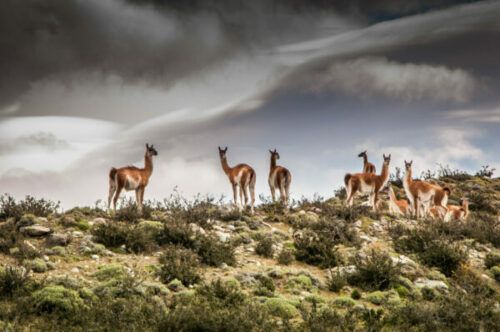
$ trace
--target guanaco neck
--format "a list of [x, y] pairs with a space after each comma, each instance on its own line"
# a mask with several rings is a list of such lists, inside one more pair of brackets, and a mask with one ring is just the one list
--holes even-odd
[[384, 184], [387, 180], [389, 176], [389, 174], [388, 170], [389, 166], [388, 164], [384, 162], [382, 168], [382, 170], [380, 176], [382, 179], [382, 181]]
[[225, 174], [229, 176], [230, 170], [231, 172], [231, 168], [228, 164], [226, 157], [221, 157], [220, 159], [222, 167], [225, 173]]
[[146, 152], [145, 157], [145, 167], [144, 169], [148, 177], [150, 176], [153, 170], [152, 156], [150, 155]]
[[462, 204], [462, 208], [464, 211], [465, 212], [464, 215], [465, 219], [467, 217], [469, 212], [468, 207], [469, 203], [466, 201], [465, 200]]
[[270, 172], [271, 172], [275, 169], [277, 165], [276, 158], [275, 156], [271, 156], [270, 161]]
[[365, 153], [363, 156], [364, 165], [366, 165], [368, 162], [367, 156]]
[[389, 194], [390, 200], [394, 202], [398, 200], [397, 199], [393, 190], [390, 186], [389, 184]]
[[409, 186], [412, 182], [412, 170], [410, 169], [408, 170], [406, 170], [405, 179], [404, 183], [408, 185]]

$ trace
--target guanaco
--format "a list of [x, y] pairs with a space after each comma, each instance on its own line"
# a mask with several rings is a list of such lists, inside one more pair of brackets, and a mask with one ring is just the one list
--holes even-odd
[[358, 157], [363, 157], [363, 173], [371, 173], [376, 174], [376, 169], [375, 165], [369, 162], [368, 161], [367, 155], [367, 151], [365, 150], [358, 155]]
[[412, 178], [412, 161], [408, 162], [405, 161], [405, 167], [406, 171], [403, 186], [407, 196], [410, 201], [414, 215], [418, 218], [427, 216], [431, 207], [434, 206], [437, 208], [439, 218], [443, 218], [448, 210], [446, 206], [447, 204], [448, 198], [451, 193], [450, 187], [446, 185], [442, 187], [424, 181], [414, 180]]
[[470, 203], [467, 197], [462, 199], [462, 204], [461, 206], [457, 206], [449, 204], [447, 205], [448, 211], [445, 216], [444, 220], [447, 221], [452, 220], [456, 220], [465, 221], [467, 218], [469, 214], [469, 205]]
[[406, 199], [402, 199], [398, 200], [391, 185], [388, 186], [389, 192], [389, 211], [392, 213], [399, 214], [405, 216], [409, 216], [411, 212], [410, 206], [407, 200]]
[[152, 157], [158, 155], [158, 153], [152, 145], [150, 147], [146, 142], [145, 163], [144, 168], [139, 168], [132, 166], [123, 167], [118, 169], [112, 167], [109, 173], [109, 186], [108, 207], [108, 211], [114, 194], [113, 205], [115, 212], [117, 201], [123, 188], [127, 191], [135, 190], [136, 196], [136, 203], [137, 201], [139, 211], [141, 211], [143, 207], [143, 201], [145, 188], [148, 184], [151, 175], [153, 170], [153, 166]]
[[346, 204], [351, 206], [353, 202], [353, 198], [357, 193], [364, 194], [370, 194], [369, 202], [375, 211], [377, 209], [378, 197], [379, 192], [384, 188], [387, 183], [389, 176], [389, 167], [391, 155], [386, 156], [383, 154], [384, 161], [383, 162], [381, 174], [377, 175], [372, 173], [363, 173], [351, 174], [349, 173], [345, 175], [344, 180], [346, 187], [346, 191], [347, 195]]
[[[226, 153], [228, 148], [222, 149], [218, 146], [221, 164], [224, 171], [226, 175], [227, 175], [232, 186], [234, 199], [234, 204], [238, 206], [240, 210], [247, 206], [248, 197], [247, 188], [250, 192], [251, 203], [250, 204], [252, 213], [254, 212], [255, 192], [256, 174], [253, 168], [246, 164], [239, 164], [234, 167], [230, 167], [227, 162]], [[237, 187], [239, 187], [240, 199], [240, 205], [238, 205], [237, 200]], [[244, 206], [243, 203], [243, 197], [244, 199]]]
[[270, 158], [270, 171], [268, 181], [270, 187], [273, 203], [275, 200], [275, 191], [277, 187], [280, 192], [280, 199], [287, 207], [289, 200], [289, 192], [291, 180], [291, 175], [290, 171], [286, 168], [281, 166], [277, 166], [277, 161], [280, 157], [279, 153], [274, 148], [274, 151], [270, 150], [269, 151], [271, 155]]

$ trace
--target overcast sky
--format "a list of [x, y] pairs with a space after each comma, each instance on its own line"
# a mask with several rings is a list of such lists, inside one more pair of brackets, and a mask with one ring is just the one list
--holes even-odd
[[395, 0], [339, 1], [243, 1], [37, 0], [29, 1], [3, 0], [0, 4], [0, 191], [22, 198], [26, 194], [60, 200], [65, 208], [89, 204], [107, 197], [109, 168], [132, 164], [143, 167], [144, 143], [154, 144], [160, 154], [154, 160], [154, 171], [144, 198], [161, 199], [170, 195], [175, 187], [188, 198], [197, 193], [232, 196], [231, 188], [218, 160], [217, 145], [228, 146], [228, 160], [231, 166], [245, 161], [257, 171], [257, 192], [268, 196], [269, 148], [277, 149], [281, 156], [279, 163], [292, 171], [292, 196], [332, 195], [346, 172], [359, 172], [363, 165], [357, 154], [367, 149], [369, 158], [380, 169], [383, 153], [392, 153], [391, 170], [404, 165], [402, 160], [414, 160], [415, 173], [437, 168], [438, 163], [473, 172], [488, 164], [500, 170], [500, 65], [500, 1]]

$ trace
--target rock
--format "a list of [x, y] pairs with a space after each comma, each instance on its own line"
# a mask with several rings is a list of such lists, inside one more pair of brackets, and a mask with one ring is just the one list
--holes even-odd
[[229, 238], [230, 240], [231, 234], [220, 232], [222, 231], [216, 231], [215, 233], [219, 238], [221, 242], [228, 242]]
[[91, 258], [97, 260], [99, 259], [99, 256], [97, 255], [91, 255]]
[[25, 240], [24, 243], [27, 247], [34, 251], [39, 252], [38, 248], [33, 245], [32, 243], [27, 240]]
[[227, 264], [223, 262], [224, 263], [222, 263], [217, 267], [220, 269], [227, 269], [228, 267], [228, 265]]
[[248, 285], [256, 285], [257, 283], [257, 281], [255, 277], [255, 273], [247, 272], [242, 272], [238, 274], [235, 277], [243, 286]]
[[371, 238], [370, 237], [365, 235], [363, 235], [359, 236], [360, 239], [367, 242], [371, 242]]
[[272, 271], [268, 273], [269, 277], [277, 279], [283, 278], [282, 277], [281, 273], [275, 270]]
[[198, 233], [204, 235], [206, 234], [206, 232], [203, 228], [196, 224], [192, 223], [189, 224], [189, 225], [192, 231], [196, 233]]
[[440, 280], [430, 280], [426, 278], [418, 278], [414, 283], [415, 286], [419, 288], [427, 287], [429, 288], [443, 290], [448, 290], [448, 287], [445, 282], [444, 282]]
[[46, 263], [47, 262], [49, 261], [49, 257], [46, 255], [45, 255], [42, 257]]
[[74, 217], [65, 215], [59, 221], [59, 223], [66, 227], [70, 227], [75, 226], [78, 224], [75, 220]]
[[71, 269], [71, 272], [74, 273], [79, 273], [79, 269], [76, 267], [75, 267]]
[[96, 225], [101, 224], [105, 224], [107, 223], [106, 219], [102, 218], [103, 217], [100, 217], [93, 219], [92, 223]]
[[49, 220], [45, 217], [39, 217], [36, 219], [40, 222], [47, 223], [48, 221]]
[[302, 216], [302, 215], [306, 215], [306, 212], [304, 210], [300, 210], [298, 214]]
[[30, 226], [21, 227], [19, 231], [25, 235], [26, 235], [34, 237], [43, 236], [48, 234], [51, 232], [50, 228], [43, 226], [37, 225], [34, 225]]
[[73, 231], [72, 234], [74, 237], [83, 237], [83, 233], [79, 231]]
[[70, 242], [70, 238], [67, 234], [61, 233], [53, 233], [48, 236], [47, 237], [45, 243], [47, 247], [61, 246], [65, 246], [69, 244]]

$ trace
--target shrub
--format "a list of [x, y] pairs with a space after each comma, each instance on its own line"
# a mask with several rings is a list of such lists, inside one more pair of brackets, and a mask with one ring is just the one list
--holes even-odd
[[31, 307], [33, 312], [38, 314], [47, 313], [55, 313], [63, 316], [79, 314], [87, 308], [79, 295], [76, 291], [64, 288], [63, 286], [48, 286], [33, 293], [30, 298]]
[[275, 287], [274, 282], [271, 278], [263, 276], [258, 279], [259, 280], [259, 284], [258, 286], [254, 292], [255, 295], [259, 296], [263, 296], [270, 297], [274, 296]]
[[198, 272], [199, 266], [199, 258], [192, 250], [179, 247], [170, 246], [172, 247], [167, 248], [159, 259], [160, 267], [159, 276], [161, 281], [166, 284], [175, 279], [179, 280], [186, 286], [197, 283], [202, 279]]
[[495, 266], [491, 268], [490, 271], [495, 279], [496, 281], [500, 282], [500, 266]]
[[332, 239], [327, 239], [323, 234], [305, 230], [302, 235], [295, 238], [294, 245], [296, 249], [295, 256], [298, 261], [303, 261], [309, 264], [318, 266], [321, 268], [330, 268], [338, 265], [343, 261]]
[[471, 191], [468, 196], [470, 201], [470, 205], [469, 209], [472, 211], [482, 211], [490, 214], [497, 215], [497, 210], [493, 202], [492, 196], [486, 193], [479, 191]]
[[348, 276], [348, 282], [352, 285], [358, 285], [365, 288], [370, 289], [382, 290], [386, 289], [395, 281], [399, 274], [399, 266], [393, 264], [391, 257], [386, 253], [373, 250], [365, 259], [357, 255], [354, 259], [354, 264], [357, 268], [356, 271]]
[[116, 212], [112, 218], [117, 221], [136, 222], [141, 218], [150, 219], [151, 217], [152, 208], [150, 202], [146, 201], [143, 202], [143, 207], [142, 211], [139, 211], [138, 207], [135, 201], [131, 197], [128, 201], [122, 200], [119, 208]]
[[36, 216], [46, 217], [50, 214], [55, 213], [59, 207], [59, 202], [55, 203], [51, 201], [43, 199], [44, 198], [38, 200], [31, 196], [27, 195], [24, 200], [17, 202], [11, 195], [5, 194], [0, 197], [0, 219], [14, 218], [16, 220], [20, 220], [24, 214], [32, 214]]
[[35, 272], [39, 273], [46, 272], [48, 268], [47, 264], [46, 263], [43, 259], [39, 258], [36, 258], [32, 260], [27, 260], [23, 261], [23, 265], [27, 268], [34, 271]]
[[334, 274], [331, 270], [329, 274], [327, 277], [327, 286], [330, 291], [335, 292], [339, 292], [343, 287], [347, 285], [347, 276], [339, 271], [335, 272]]
[[495, 168], [490, 168], [490, 166], [488, 165], [484, 165], [477, 173], [476, 171], [476, 176], [483, 177], [491, 178], [496, 170]]
[[194, 239], [196, 234], [195, 233], [188, 223], [180, 220], [165, 222], [163, 230], [159, 233], [157, 241], [159, 245], [172, 244], [177, 245], [181, 245], [187, 248], [193, 248], [195, 243]]
[[353, 307], [357, 302], [351, 298], [349, 297], [339, 297], [334, 300], [334, 304], [339, 307]]
[[361, 292], [357, 289], [356, 288], [352, 290], [351, 294], [351, 298], [355, 299], [356, 300], [360, 299], [362, 295], [361, 296]]
[[110, 280], [111, 279], [124, 277], [126, 273], [122, 265], [110, 264], [108, 265], [100, 266], [97, 271], [96, 271], [91, 275], [100, 281]]
[[255, 248], [255, 251], [258, 255], [263, 256], [269, 258], [273, 257], [274, 251], [274, 241], [271, 236], [267, 236], [259, 241], [258, 242]]
[[302, 290], [311, 291], [313, 288], [312, 280], [308, 276], [302, 275], [301, 275], [289, 278], [286, 284], [287, 288], [294, 289], [298, 289]]
[[294, 317], [298, 316], [299, 312], [297, 308], [291, 304], [285, 299], [279, 298], [270, 298], [266, 300], [265, 304], [269, 310], [272, 315], [277, 316], [283, 319], [290, 319]]
[[484, 261], [484, 263], [487, 269], [489, 269], [492, 267], [497, 265], [500, 266], [500, 252], [490, 252], [486, 254]]
[[114, 222], [112, 223], [105, 223], [94, 225], [91, 230], [91, 233], [95, 242], [101, 243], [108, 247], [118, 247], [126, 243], [128, 234], [131, 232], [132, 226], [125, 223], [119, 222]]
[[449, 244], [444, 241], [436, 241], [427, 246], [426, 250], [418, 254], [423, 263], [432, 266], [438, 267], [442, 273], [443, 273], [447, 276], [451, 276], [453, 271], [456, 271], [460, 264], [464, 263], [467, 259], [467, 254], [465, 250], [461, 249], [458, 244]]
[[292, 263], [294, 259], [294, 252], [293, 250], [288, 248], [283, 248], [278, 256], [278, 263], [282, 265], [288, 265]]
[[15, 294], [21, 291], [26, 289], [29, 284], [31, 283], [31, 279], [29, 275], [29, 269], [24, 269], [16, 268], [11, 266], [7, 266], [0, 269], [0, 298], [5, 297], [11, 297]]
[[197, 248], [197, 252], [201, 259], [202, 263], [212, 266], [218, 266], [223, 263], [230, 265], [234, 265], [236, 261], [233, 245], [221, 242], [217, 238], [209, 236], [201, 236], [199, 239], [199, 247]]

